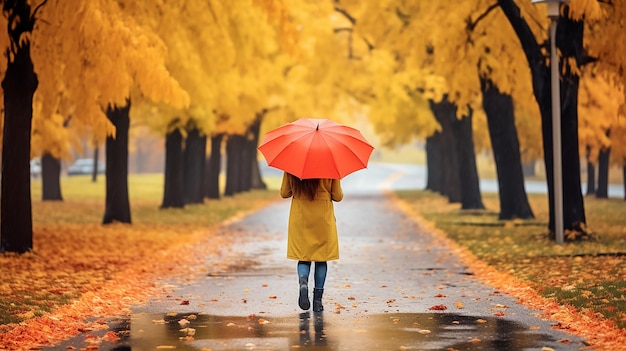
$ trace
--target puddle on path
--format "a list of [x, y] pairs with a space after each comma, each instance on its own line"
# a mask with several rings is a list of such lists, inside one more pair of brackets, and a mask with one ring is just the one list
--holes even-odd
[[[214, 351], [231, 350], [443, 350], [540, 350], [545, 346], [561, 350], [565, 349], [552, 336], [539, 330], [532, 331], [526, 326], [501, 318], [488, 318], [445, 313], [408, 313], [350, 316], [327, 312], [323, 313], [305, 313], [291, 317], [239, 316], [218, 316], [202, 314], [135, 314], [128, 320], [117, 323], [117, 332], [122, 339], [107, 349], [114, 350], [209, 350]], [[101, 350], [107, 348], [101, 345]]]

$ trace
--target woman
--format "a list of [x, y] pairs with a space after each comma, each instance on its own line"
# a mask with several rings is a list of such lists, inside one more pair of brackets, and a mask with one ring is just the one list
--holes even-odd
[[280, 193], [282, 198], [293, 197], [289, 216], [287, 258], [298, 260], [297, 269], [299, 280], [299, 305], [301, 309], [307, 310], [311, 307], [308, 292], [308, 285], [311, 262], [315, 262], [313, 304], [313, 312], [323, 311], [322, 298], [327, 271], [327, 261], [339, 259], [338, 239], [333, 201], [342, 201], [343, 195], [340, 180], [334, 179], [300, 179], [286, 172], [283, 177]]

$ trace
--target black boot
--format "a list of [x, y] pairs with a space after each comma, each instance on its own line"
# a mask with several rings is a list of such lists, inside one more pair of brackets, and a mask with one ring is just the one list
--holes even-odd
[[310, 307], [310, 303], [308, 295], [308, 277], [306, 276], [300, 276], [299, 279], [299, 301], [298, 299], [299, 307], [303, 310], [308, 310]]
[[322, 298], [324, 290], [325, 289], [322, 289], [314, 288], [313, 303], [313, 311], [316, 312], [320, 312], [324, 310], [322, 303]]

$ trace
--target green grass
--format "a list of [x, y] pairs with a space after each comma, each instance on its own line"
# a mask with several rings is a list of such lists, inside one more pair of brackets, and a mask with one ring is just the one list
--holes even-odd
[[480, 259], [492, 266], [527, 282], [544, 296], [556, 298], [560, 303], [573, 305], [581, 309], [590, 309], [611, 319], [622, 328], [626, 327], [625, 285], [626, 274], [626, 202], [622, 200], [585, 197], [585, 204], [588, 228], [594, 234], [595, 240], [582, 242], [567, 242], [563, 245], [558, 245], [548, 238], [547, 224], [549, 215], [546, 195], [532, 194], [528, 198], [537, 219], [502, 221], [497, 218], [499, 206], [497, 193], [482, 194], [487, 211], [461, 211], [458, 204], [449, 204], [445, 198], [428, 191], [399, 191], [397, 197], [407, 202], [421, 215], [459, 244], [467, 248]]
[[[128, 179], [129, 197], [131, 208], [132, 223], [139, 225], [145, 224], [180, 225], [197, 224], [213, 225], [242, 211], [249, 209], [256, 200], [279, 198], [276, 192], [280, 184], [280, 180], [270, 176], [265, 180], [269, 190], [254, 190], [215, 200], [205, 199], [204, 204], [188, 205], [181, 209], [160, 209], [163, 191], [163, 174], [131, 174]], [[105, 178], [100, 175], [94, 183], [89, 174], [61, 178], [62, 194], [64, 201], [41, 201], [41, 180], [32, 180], [33, 218], [34, 223], [48, 224], [53, 223], [77, 224], [100, 223], [104, 214], [105, 198]]]

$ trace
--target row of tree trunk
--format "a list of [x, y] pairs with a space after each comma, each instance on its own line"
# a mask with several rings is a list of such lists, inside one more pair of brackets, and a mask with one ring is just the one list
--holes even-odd
[[210, 155], [206, 155], [208, 138], [193, 124], [188, 125], [186, 131], [187, 137], [183, 138], [180, 129], [175, 129], [166, 135], [165, 172], [164, 194], [161, 208], [181, 208], [188, 204], [202, 203], [206, 199], [220, 199], [220, 177], [222, 166], [222, 146], [225, 140], [226, 167], [224, 196], [230, 196], [253, 189], [265, 189], [266, 186], [262, 180], [257, 159], [257, 146], [259, 137], [260, 125], [262, 119], [260, 114], [249, 127], [245, 135], [235, 135], [215, 134], [210, 137]]
[[[447, 197], [451, 203], [461, 202], [461, 209], [484, 209], [480, 189], [474, 148], [471, 110], [469, 115], [457, 119], [457, 107], [445, 97], [439, 102], [430, 101], [430, 107], [441, 127], [441, 131], [428, 138], [426, 143], [427, 165], [427, 189], [438, 192]], [[529, 204], [524, 186], [523, 173], [516, 128], [514, 122], [512, 97], [501, 93], [489, 80], [482, 78], [484, 108], [487, 115], [489, 129], [497, 171], [500, 202], [500, 219], [533, 218], [533, 214]]]

